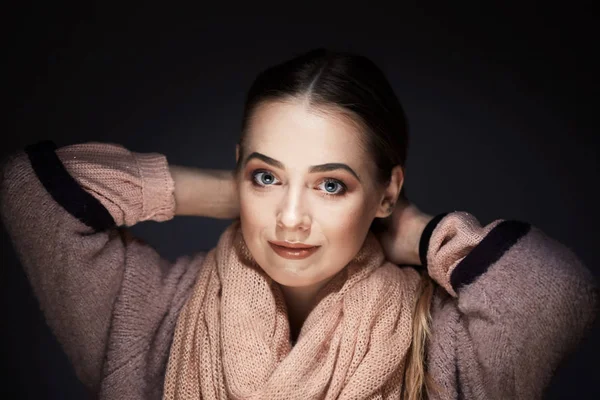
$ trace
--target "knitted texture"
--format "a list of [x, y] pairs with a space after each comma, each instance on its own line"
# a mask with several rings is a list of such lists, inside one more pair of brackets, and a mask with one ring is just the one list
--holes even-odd
[[400, 268], [384, 260], [382, 249], [374, 236], [370, 234], [356, 257], [322, 289], [318, 296], [318, 303], [305, 321], [295, 346], [291, 347], [289, 327], [284, 299], [276, 283], [265, 274], [253, 259], [244, 242], [237, 221], [223, 233], [216, 248], [209, 252], [190, 298], [179, 316], [169, 359], [164, 389], [164, 399], [398, 399], [400, 394], [406, 354], [411, 342], [412, 316], [419, 276], [413, 268]]
[[428, 268], [429, 275], [445, 289], [447, 293], [454, 297], [459, 297], [450, 282], [450, 278], [455, 268], [481, 241], [485, 237], [499, 224], [504, 220], [498, 219], [482, 227], [476, 217], [467, 212], [461, 211], [457, 211], [451, 213], [444, 218], [444, 224], [441, 224], [436, 227], [436, 234], [432, 235], [427, 254]]
[[[47, 323], [92, 399], [160, 399], [177, 319], [198, 283], [214, 274], [218, 283], [222, 277], [215, 269], [203, 268], [205, 252], [179, 257], [174, 263], [161, 257], [148, 243], [130, 237], [124, 228], [93, 229], [68, 212], [42, 185], [44, 177], [36, 175], [26, 154], [20, 152], [3, 161], [0, 177], [0, 216]], [[498, 220], [483, 226], [468, 212], [455, 211], [443, 218], [432, 232], [427, 251], [428, 272], [438, 284], [432, 303], [431, 337], [427, 344], [427, 370], [446, 393], [434, 399], [540, 399], [558, 366], [583, 338], [598, 315], [598, 281], [573, 250], [534, 227], [510, 247], [506, 245], [514, 235], [505, 232], [500, 240], [487, 241], [500, 226]], [[174, 217], [173, 185], [165, 155], [130, 153], [121, 146], [95, 143], [72, 145], [56, 150], [71, 177], [107, 208], [117, 225], [130, 225], [147, 219], [158, 221]], [[358, 283], [343, 296], [341, 317], [332, 340], [321, 339], [321, 357], [335, 356], [335, 345], [342, 360], [370, 345], [361, 329], [375, 329], [375, 316], [361, 315], [377, 298], [370, 297], [372, 281], [369, 276], [369, 295], [357, 295]], [[265, 348], [291, 356], [302, 343], [287, 351], [266, 345], [274, 343], [279, 313], [272, 315], [268, 325], [265, 316], [256, 312], [254, 330], [267, 344], [238, 354], [245, 372], [254, 353]], [[345, 381], [350, 367], [356, 370], [351, 379], [372, 379], [367, 359], [356, 356], [347, 369], [336, 368], [330, 378], [330, 386], [353, 387], [355, 380]], [[294, 376], [288, 380], [299, 385], [298, 392], [289, 398], [310, 398], [310, 392], [303, 397], [300, 386], [325, 370], [298, 369], [315, 372], [302, 378]], [[466, 285], [451, 286], [465, 268], [478, 270], [481, 276]], [[205, 371], [211, 378], [205, 383], [224, 382], [213, 390], [223, 393], [225, 384], [232, 381]], [[406, 279], [416, 272], [409, 267], [393, 268]], [[379, 300], [410, 303], [390, 292], [388, 296]], [[275, 290], [268, 301], [282, 303]], [[311, 336], [308, 330], [313, 314], [305, 324], [303, 335]], [[402, 341], [397, 349], [401, 357], [407, 349]], [[215, 295], [212, 308], [225, 299]], [[60, 198], [79, 199], [66, 191]], [[218, 323], [222, 316], [210, 314]], [[219, 324], [211, 326], [213, 336]], [[348, 319], [350, 313], [360, 320]], [[316, 366], [315, 357], [307, 359]], [[356, 399], [378, 397], [374, 394]], [[355, 366], [360, 360], [365, 367]], [[229, 362], [223, 370], [232, 368]], [[277, 338], [289, 336], [279, 333]]]
[[175, 201], [173, 196], [174, 188], [174, 183], [170, 175], [167, 161], [164, 155], [157, 153], [142, 153], [132, 152], [122, 146], [91, 142], [74, 145], [58, 149], [57, 153], [68, 171], [84, 189], [96, 197], [111, 214], [117, 225], [132, 226], [139, 222], [151, 220], [159, 222], [169, 220], [174, 217]]

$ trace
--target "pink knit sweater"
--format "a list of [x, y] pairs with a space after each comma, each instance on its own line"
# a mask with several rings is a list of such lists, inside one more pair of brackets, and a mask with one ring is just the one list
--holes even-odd
[[[131, 236], [126, 228], [144, 220], [164, 221], [174, 217], [174, 185], [164, 155], [134, 153], [114, 144], [82, 144], [59, 148], [44, 144], [32, 146], [5, 161], [1, 184], [1, 215], [49, 325], [71, 361], [78, 376], [94, 397], [105, 399], [159, 399], [162, 394], [164, 375], [177, 318], [204, 260], [204, 253], [183, 257], [173, 263], [161, 258], [154, 249]], [[446, 399], [540, 399], [558, 364], [577, 346], [589, 330], [598, 310], [598, 288], [596, 280], [571, 250], [525, 222], [498, 220], [483, 227], [472, 214], [457, 211], [439, 215], [426, 229], [421, 240], [422, 257], [432, 278], [439, 283], [432, 306], [432, 337], [428, 345], [427, 361], [430, 374], [446, 389]]]

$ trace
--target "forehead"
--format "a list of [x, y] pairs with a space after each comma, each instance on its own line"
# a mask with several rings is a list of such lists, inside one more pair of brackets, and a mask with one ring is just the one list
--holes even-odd
[[335, 162], [347, 163], [359, 169], [367, 169], [370, 161], [364, 143], [362, 130], [359, 124], [355, 122], [348, 116], [339, 111], [329, 110], [317, 110], [306, 105], [300, 101], [274, 102], [266, 103], [258, 107], [253, 114], [248, 129], [246, 140], [246, 145], [249, 153], [256, 151], [282, 162], [288, 168], [302, 168], [314, 165]]

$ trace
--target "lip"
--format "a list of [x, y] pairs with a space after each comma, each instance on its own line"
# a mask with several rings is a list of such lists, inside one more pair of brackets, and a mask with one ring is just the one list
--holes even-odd
[[269, 246], [273, 249], [275, 253], [282, 257], [287, 259], [291, 259], [295, 260], [304, 259], [312, 255], [318, 250], [320, 246], [314, 246], [301, 243], [277, 242], [269, 242]]
[[305, 249], [314, 247], [318, 247], [318, 246], [306, 244], [298, 242], [275, 241], [274, 241], [270, 241], [270, 243], [275, 245], [277, 246], [289, 248], [294, 249]]

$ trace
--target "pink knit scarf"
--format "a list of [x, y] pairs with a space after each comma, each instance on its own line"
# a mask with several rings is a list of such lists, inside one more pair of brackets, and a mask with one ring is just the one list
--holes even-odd
[[191, 295], [180, 313], [168, 363], [164, 387], [164, 399], [382, 399], [399, 399], [406, 354], [411, 342], [412, 316], [419, 276], [413, 268], [400, 268], [384, 260], [383, 252], [376, 238], [369, 233], [363, 246], [354, 259], [321, 290], [318, 301], [303, 325], [296, 344], [292, 348], [285, 302], [277, 283], [268, 277], [250, 256], [237, 221], [223, 233], [215, 249], [209, 252]]

